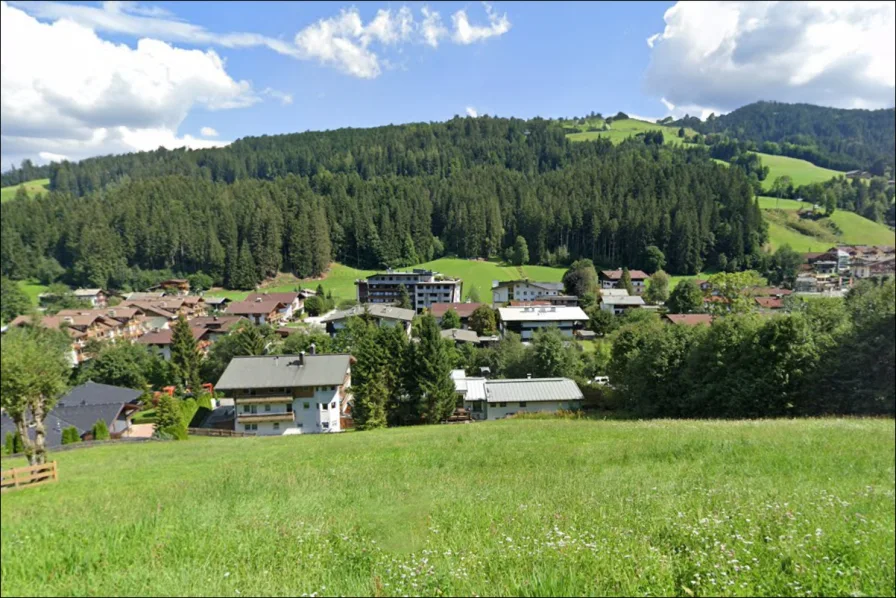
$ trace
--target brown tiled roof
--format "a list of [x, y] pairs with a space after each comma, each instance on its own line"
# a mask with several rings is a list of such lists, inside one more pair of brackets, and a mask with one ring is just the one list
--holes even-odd
[[240, 321], [246, 319], [240, 315], [205, 316], [193, 318], [189, 323], [191, 327], [226, 330]]
[[786, 296], [792, 294], [792, 290], [776, 287], [756, 287], [749, 290], [750, 294], [757, 297], [765, 297]]
[[244, 301], [254, 301], [257, 299], [264, 301], [274, 300], [279, 301], [285, 305], [289, 305], [297, 299], [299, 295], [298, 292], [278, 292], [274, 293], [260, 292], [255, 292], [249, 294]]
[[[143, 344], [162, 345], [171, 345], [173, 336], [173, 330], [169, 329], [164, 329], [156, 331], [150, 332], [139, 337], [136, 342]], [[198, 328], [190, 327], [191, 332], [195, 340], [199, 340], [208, 334], [209, 330], [202, 328]]]
[[441, 317], [450, 309], [454, 309], [460, 318], [469, 318], [477, 308], [486, 304], [480, 303], [457, 303], [437, 302], [432, 304], [430, 310], [433, 316], [437, 318]]
[[266, 301], [251, 301], [233, 302], [227, 306], [225, 313], [233, 315], [265, 315], [281, 308], [286, 304], [276, 300], [268, 300]]
[[704, 325], [711, 325], [713, 320], [713, 316], [709, 314], [668, 314], [664, 317], [673, 324], [679, 324], [691, 326]]
[[761, 307], [768, 309], [782, 309], [784, 305], [782, 299], [774, 297], [756, 297], [755, 300], [757, 304]]
[[[614, 270], [605, 270], [601, 271], [601, 275], [605, 278], [612, 280], [620, 280], [622, 276], [623, 270], [621, 269]], [[649, 275], [640, 270], [630, 270], [629, 273], [632, 280], [645, 280], [649, 278]]]

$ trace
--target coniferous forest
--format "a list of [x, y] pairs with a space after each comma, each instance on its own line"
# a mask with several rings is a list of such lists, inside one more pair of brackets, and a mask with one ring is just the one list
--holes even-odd
[[447, 122], [319, 132], [242, 139], [225, 148], [147, 152], [50, 165], [50, 192], [32, 199], [2, 203], [0, 271], [11, 278], [38, 276], [42, 271], [64, 269], [71, 284], [119, 288], [131, 286], [137, 271], [162, 270], [185, 274], [204, 272], [226, 288], [248, 288], [281, 270], [303, 277], [320, 274], [332, 260], [363, 268], [406, 266], [449, 254], [465, 257], [500, 257], [519, 235], [527, 241], [531, 263], [547, 263], [559, 255], [611, 265], [638, 264], [647, 246], [658, 246], [666, 256], [670, 273], [690, 274], [720, 263], [747, 269], [756, 262], [767, 234], [745, 173], [715, 164], [704, 150], [666, 147], [634, 138], [615, 146], [604, 140], [571, 144], [555, 121], [460, 117]]

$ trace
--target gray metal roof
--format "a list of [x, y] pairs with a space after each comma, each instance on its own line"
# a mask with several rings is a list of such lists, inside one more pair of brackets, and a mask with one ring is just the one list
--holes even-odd
[[474, 343], [480, 343], [480, 338], [476, 332], [472, 330], [452, 328], [454, 329], [450, 329], [442, 330], [440, 334], [444, 338], [455, 341]]
[[495, 402], [522, 401], [530, 402], [545, 401], [566, 401], [583, 399], [582, 393], [577, 385], [573, 380], [566, 378], [528, 378], [524, 379], [509, 379], [489, 380], [485, 381], [486, 398], [489, 403]]
[[635, 295], [635, 296], [603, 297], [601, 302], [611, 305], [633, 305], [640, 306], [645, 304], [645, 303], [642, 297]]
[[220, 390], [287, 387], [287, 388], [326, 385], [342, 385], [350, 364], [350, 354], [329, 354], [327, 355], [304, 355], [304, 365], [299, 355], [252, 356], [236, 357], [231, 360], [215, 387]]
[[90, 381], [74, 388], [57, 402], [59, 407], [73, 407], [85, 405], [97, 405], [114, 404], [119, 406], [134, 401], [142, 395], [142, 391], [128, 388], [96, 383]]
[[371, 316], [378, 318], [404, 321], [408, 322], [412, 321], [415, 314], [415, 310], [395, 307], [391, 305], [387, 305], [372, 303], [357, 305], [345, 310], [335, 312], [321, 319], [322, 323], [341, 320], [354, 316], [362, 316], [366, 307]]

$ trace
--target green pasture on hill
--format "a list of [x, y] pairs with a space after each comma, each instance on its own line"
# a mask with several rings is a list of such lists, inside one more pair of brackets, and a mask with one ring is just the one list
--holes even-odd
[[0, 188], [0, 203], [13, 199], [18, 191], [19, 187], [24, 187], [29, 196], [33, 196], [38, 193], [42, 193], [47, 191], [49, 187], [49, 179], [38, 179], [29, 181], [13, 186]]

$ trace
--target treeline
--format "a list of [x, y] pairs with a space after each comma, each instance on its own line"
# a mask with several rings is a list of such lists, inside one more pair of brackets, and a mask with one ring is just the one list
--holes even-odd
[[650, 417], [723, 417], [728, 418], [834, 414], [894, 414], [896, 347], [896, 287], [892, 276], [880, 285], [867, 281], [850, 291], [845, 302], [839, 299], [798, 300], [790, 302], [788, 313], [766, 319], [756, 314], [730, 315], [715, 319], [711, 327], [664, 325], [655, 320], [621, 328], [613, 343], [609, 372], [625, 407], [638, 415]]
[[[631, 139], [615, 147], [605, 141], [582, 143], [580, 152], [560, 137], [556, 144], [543, 144], [537, 152], [528, 142], [538, 131], [536, 127], [520, 146], [519, 168], [509, 168], [506, 163], [453, 167], [430, 174], [390, 173], [366, 178], [353, 167], [342, 173], [323, 169], [309, 176], [288, 175], [269, 180], [247, 179], [225, 182], [199, 177], [171, 175], [124, 181], [80, 198], [57, 190], [29, 200], [4, 202], [0, 208], [0, 272], [14, 280], [59, 271], [66, 283], [96, 287], [125, 288], [145, 278], [145, 271], [209, 274], [217, 285], [246, 289], [281, 270], [304, 277], [320, 274], [332, 259], [364, 268], [411, 265], [449, 253], [464, 257], [494, 257], [512, 246], [519, 235], [526, 240], [531, 263], [548, 263], [560, 256], [616, 265], [634, 264], [651, 244], [665, 253], [669, 272], [688, 275], [721, 263], [749, 267], [759, 259], [767, 230], [742, 170], [716, 165], [701, 151], [683, 151]], [[486, 143], [479, 133], [474, 136], [480, 146]], [[502, 121], [509, 131], [514, 121]], [[546, 128], [540, 135], [553, 139]]]
[[15, 185], [36, 179], [49, 178], [51, 171], [51, 165], [35, 166], [30, 159], [25, 159], [18, 168], [13, 165], [9, 171], [0, 174], [0, 187], [6, 187]]
[[837, 177], [821, 183], [814, 183], [795, 188], [787, 181], [774, 185], [772, 191], [776, 196], [805, 200], [821, 206], [830, 206], [857, 213], [875, 222], [887, 222], [892, 226], [896, 221], [896, 207], [893, 200], [896, 195], [896, 187], [888, 184], [887, 179], [877, 176], [867, 182], [860, 179], [847, 179], [843, 177]]
[[804, 104], [789, 104], [773, 102], [757, 102], [717, 117], [712, 115], [705, 121], [689, 116], [674, 122], [673, 126], [690, 127], [703, 134], [719, 134], [756, 144], [761, 152], [803, 159], [823, 167], [838, 170], [864, 169], [882, 177], [889, 168], [890, 173], [896, 172], [896, 111], [892, 108], [876, 110], [840, 109]]

